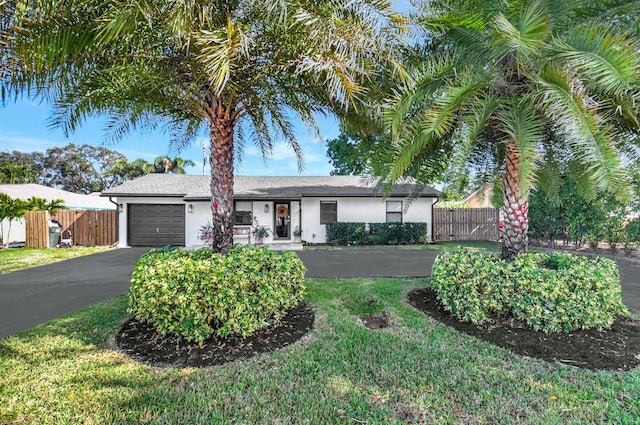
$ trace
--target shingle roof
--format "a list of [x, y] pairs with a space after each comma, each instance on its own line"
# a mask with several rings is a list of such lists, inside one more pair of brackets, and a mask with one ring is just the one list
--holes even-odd
[[[364, 176], [236, 176], [234, 185], [235, 199], [298, 199], [304, 196], [370, 197], [380, 195], [376, 187], [376, 182], [372, 178]], [[205, 176], [170, 174], [149, 174], [103, 192], [103, 196], [142, 196], [182, 197], [186, 200], [210, 199], [210, 176]], [[395, 187], [391, 192], [390, 196], [410, 196], [415, 186], [410, 184], [402, 184]], [[440, 192], [431, 187], [427, 186], [418, 194], [423, 197], [434, 197], [439, 196]]]

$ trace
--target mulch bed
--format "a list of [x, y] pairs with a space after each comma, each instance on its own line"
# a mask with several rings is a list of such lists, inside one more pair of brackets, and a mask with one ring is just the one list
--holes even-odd
[[204, 342], [202, 346], [186, 342], [182, 339], [172, 335], [162, 336], [153, 325], [133, 319], [126, 321], [116, 337], [116, 343], [123, 352], [137, 361], [154, 366], [187, 367], [203, 367], [223, 364], [237, 360], [249, 358], [261, 353], [273, 351], [282, 348], [299, 340], [313, 328], [314, 318], [314, 312], [308, 304], [302, 303], [297, 307], [290, 310], [283, 319], [279, 327], [261, 330], [248, 337], [232, 336], [225, 338], [212, 337]]
[[495, 318], [487, 325], [477, 326], [467, 322], [462, 322], [443, 309], [432, 288], [420, 288], [407, 293], [407, 300], [411, 305], [440, 322], [457, 330], [511, 351], [519, 355], [538, 358], [549, 362], [596, 370], [629, 370], [640, 365], [640, 321], [629, 318], [619, 318], [610, 329], [601, 331], [593, 330], [583, 330], [564, 333], [545, 333], [528, 329], [524, 323], [509, 318]]

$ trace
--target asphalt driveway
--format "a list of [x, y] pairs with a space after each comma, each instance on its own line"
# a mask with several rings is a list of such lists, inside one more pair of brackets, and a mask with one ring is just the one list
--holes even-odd
[[[313, 278], [342, 278], [365, 277], [425, 277], [430, 276], [432, 266], [439, 250], [421, 250], [381, 249], [379, 250], [345, 250], [305, 251], [297, 253], [308, 268], [306, 277]], [[629, 307], [637, 312], [640, 312], [640, 264], [632, 263], [622, 260], [617, 262], [620, 270], [623, 302]]]
[[343, 278], [366, 277], [424, 277], [430, 275], [433, 263], [438, 253], [437, 250], [398, 249], [355, 250], [317, 250], [302, 251], [297, 253], [307, 268], [306, 278]]
[[107, 299], [127, 292], [133, 268], [137, 260], [147, 249], [143, 248], [131, 248], [114, 250], [71, 259], [43, 266], [7, 273], [0, 275], [0, 339], [85, 307], [96, 304]]
[[[110, 251], [72, 259], [47, 265], [0, 275], [0, 339], [58, 317], [127, 292], [132, 270], [138, 258], [145, 252], [146, 248], [130, 248]], [[306, 277], [313, 278], [392, 277], [429, 277], [438, 250], [375, 249], [371, 250], [350, 250], [302, 251], [297, 253], [308, 268]], [[619, 261], [624, 303], [640, 313], [640, 264]]]

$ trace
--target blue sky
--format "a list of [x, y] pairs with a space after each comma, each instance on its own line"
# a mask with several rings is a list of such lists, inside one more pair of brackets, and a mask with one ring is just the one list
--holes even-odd
[[[42, 151], [55, 146], [63, 146], [69, 143], [97, 145], [101, 145], [122, 153], [130, 160], [141, 158], [151, 162], [156, 157], [162, 155], [173, 155], [169, 145], [169, 137], [161, 132], [135, 133], [117, 143], [104, 143], [103, 120], [99, 118], [90, 119], [79, 129], [67, 138], [60, 129], [51, 129], [46, 125], [51, 111], [49, 106], [24, 99], [16, 103], [10, 102], [0, 108], [0, 151], [11, 151], [16, 150], [24, 152]], [[326, 155], [326, 146], [324, 141], [337, 137], [339, 133], [339, 123], [333, 118], [319, 117], [320, 138], [308, 133], [303, 125], [297, 126], [296, 137], [302, 145], [305, 159], [305, 168], [302, 175], [328, 175], [332, 168]], [[249, 144], [245, 149], [242, 163], [236, 166], [236, 173], [240, 175], [299, 175], [294, 153], [287, 144], [280, 142], [274, 146], [273, 154], [265, 163], [258, 149]], [[201, 146], [202, 140], [209, 142], [204, 138], [197, 140], [189, 147], [179, 152], [178, 156], [195, 161], [196, 166], [187, 168], [188, 174], [203, 174], [203, 150]], [[206, 174], [210, 173], [207, 165]]]

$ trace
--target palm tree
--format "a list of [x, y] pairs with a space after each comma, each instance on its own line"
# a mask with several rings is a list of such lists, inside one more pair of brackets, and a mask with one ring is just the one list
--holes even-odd
[[638, 20], [638, 2], [602, 1], [509, 0], [503, 1], [445, 0], [431, 3], [420, 23], [427, 33], [427, 55], [418, 61], [412, 56], [413, 65], [388, 102], [383, 120], [391, 127], [397, 146], [391, 178], [397, 179], [425, 161], [449, 161], [455, 156], [468, 165], [478, 158], [502, 172], [503, 209], [505, 213], [502, 256], [509, 261], [528, 249], [528, 198], [533, 184], [557, 181], [554, 167], [536, 168], [536, 159], [555, 153], [557, 164], [563, 164], [571, 170], [583, 196], [594, 196], [599, 191], [610, 191], [623, 195], [626, 187], [622, 157], [638, 147], [640, 48], [637, 36], [619, 23]]
[[46, 199], [38, 197], [31, 197], [25, 202], [25, 206], [26, 210], [33, 211], [46, 211], [50, 213], [50, 214], [54, 214], [61, 210], [68, 209], [65, 205], [65, 201], [62, 199], [54, 199], [48, 202]]
[[179, 157], [175, 157], [173, 160], [167, 157], [163, 156], [158, 156], [154, 161], [154, 172], [159, 173], [163, 173], [186, 174], [185, 166], [195, 166], [195, 162], [191, 160]]
[[294, 123], [301, 122], [315, 130], [315, 115], [329, 112], [342, 113], [358, 103], [372, 74], [381, 68], [382, 58], [391, 58], [399, 37], [405, 30], [405, 19], [384, 0], [281, 0], [240, 1], [126, 0], [114, 2], [44, 0], [36, 3], [25, 0], [6, 0], [0, 4], [0, 31], [5, 32], [0, 42], [0, 59], [5, 70], [0, 77], [3, 96], [31, 89], [50, 98], [56, 110], [51, 122], [70, 133], [90, 114], [108, 114], [108, 134], [116, 140], [135, 129], [164, 126], [178, 146], [189, 143], [202, 131], [207, 131], [210, 140], [211, 192], [215, 251], [225, 252], [232, 246], [232, 223], [234, 156], [241, 154], [246, 140], [256, 143], [265, 157], [269, 155], [276, 139], [285, 139], [296, 153], [302, 168], [302, 150], [293, 133]]
[[25, 166], [12, 164], [8, 162], [0, 162], [0, 183], [17, 184], [36, 183], [38, 175], [35, 171]]

